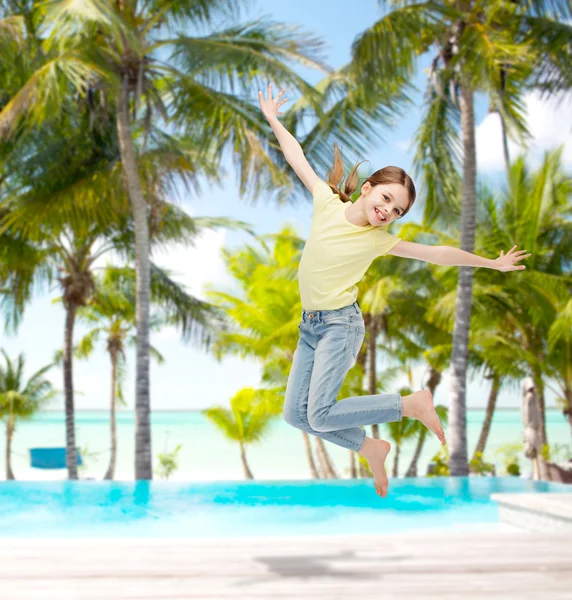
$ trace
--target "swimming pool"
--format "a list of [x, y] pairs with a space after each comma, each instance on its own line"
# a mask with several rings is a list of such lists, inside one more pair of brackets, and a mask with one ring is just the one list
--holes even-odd
[[465, 530], [483, 527], [499, 527], [497, 503], [490, 501], [490, 494], [498, 492], [570, 492], [569, 486], [507, 477], [492, 477], [446, 478], [408, 478], [391, 480], [388, 497], [383, 499], [376, 495], [370, 480], [347, 480], [244, 482], [239, 481], [178, 483], [154, 481], [126, 482], [67, 481], [61, 482], [0, 482], [0, 537], [215, 537], [337, 535], [365, 535], [412, 530], [431, 529]]

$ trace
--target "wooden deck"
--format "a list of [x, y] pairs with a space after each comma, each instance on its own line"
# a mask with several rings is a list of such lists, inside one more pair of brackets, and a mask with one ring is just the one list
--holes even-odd
[[530, 494], [524, 493], [496, 493], [491, 495], [491, 499], [499, 503], [499, 514], [501, 522], [509, 524], [525, 529], [535, 531], [544, 531], [567, 532], [572, 536], [572, 493], [534, 493]]
[[555, 600], [572, 598], [572, 542], [569, 534], [516, 531], [461, 533], [438, 532], [367, 537], [208, 539], [130, 539], [50, 540], [0, 539], [0, 599], [5, 600], [41, 598], [66, 599], [216, 599], [230, 598], [271, 600], [275, 598], [370, 599], [480, 598], [509, 599], [548, 598]]

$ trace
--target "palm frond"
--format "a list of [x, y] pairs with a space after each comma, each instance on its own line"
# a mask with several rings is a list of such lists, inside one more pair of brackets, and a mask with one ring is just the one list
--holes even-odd
[[557, 91], [568, 90], [572, 87], [572, 75], [569, 64], [572, 60], [572, 25], [564, 20], [558, 20], [548, 15], [538, 15], [525, 16], [524, 22], [528, 38], [536, 45], [540, 52], [540, 56], [536, 63], [532, 83], [534, 87], [543, 91], [545, 95], [551, 95]]
[[461, 147], [458, 133], [460, 124], [458, 111], [450, 101], [437, 93], [432, 87], [428, 86], [425, 104], [426, 110], [415, 138], [416, 152], [414, 159], [415, 171], [422, 179], [425, 200], [423, 221], [428, 228], [437, 218], [450, 223], [456, 222], [460, 213], [461, 200], [460, 196], [461, 182], [459, 171], [461, 159]]
[[37, 69], [26, 83], [4, 107], [0, 113], [0, 138], [6, 138], [14, 135], [18, 128], [24, 126], [28, 128], [40, 125], [50, 118], [58, 116], [66, 105], [66, 98], [69, 92], [69, 83], [78, 91], [84, 91], [86, 82], [95, 75], [105, 78], [107, 73], [99, 70], [97, 66], [85, 62], [76, 55], [70, 53], [56, 56]]
[[216, 307], [198, 299], [186, 292], [183, 286], [171, 279], [166, 271], [151, 263], [151, 300], [161, 306], [161, 311], [164, 317], [165, 322], [180, 329], [183, 341], [190, 342], [206, 348], [210, 345], [213, 333], [221, 316]]
[[435, 5], [428, 3], [417, 3], [398, 7], [386, 14], [358, 37], [352, 44], [352, 63], [358, 74], [362, 85], [380, 90], [386, 82], [395, 82], [405, 85], [413, 78], [417, 57], [424, 52], [437, 36], [438, 24], [432, 16], [432, 9]]
[[292, 63], [325, 71], [331, 70], [323, 63], [322, 57], [324, 44], [318, 39], [304, 32], [300, 28], [264, 20], [259, 20], [236, 26], [201, 37], [186, 37], [160, 42], [160, 46], [167, 45], [172, 47], [171, 60], [177, 68], [200, 81], [203, 85], [233, 94], [239, 91], [251, 89], [264, 89], [270, 80], [278, 86], [286, 86], [299, 91], [309, 97], [316, 97], [315, 90], [293, 69], [287, 66]]

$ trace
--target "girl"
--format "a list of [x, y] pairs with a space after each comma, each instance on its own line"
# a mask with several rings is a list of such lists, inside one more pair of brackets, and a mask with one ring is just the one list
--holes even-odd
[[343, 172], [341, 157], [335, 147], [333, 168], [328, 172], [327, 183], [319, 178], [308, 163], [299, 144], [278, 120], [279, 109], [287, 100], [281, 98], [284, 88], [274, 100], [270, 83], [266, 99], [259, 91], [261, 110], [271, 126], [287, 161], [313, 196], [314, 209], [310, 232], [301, 259], [298, 273], [303, 315], [299, 327], [300, 335], [286, 389], [283, 414], [289, 424], [338, 445], [355, 451], [366, 459], [373, 473], [376, 493], [385, 498], [389, 484], [384, 464], [391, 447], [388, 441], [369, 438], [361, 426], [401, 420], [403, 416], [419, 419], [445, 446], [446, 440], [442, 425], [435, 411], [431, 391], [423, 390], [403, 397], [398, 393], [368, 395], [336, 401], [340, 388], [362, 345], [365, 333], [363, 318], [357, 300], [357, 284], [377, 256], [387, 254], [445, 265], [481, 266], [506, 271], [526, 268], [514, 263], [530, 255], [522, 256], [526, 250], [513, 252], [517, 246], [495, 260], [484, 258], [450, 246], [431, 246], [405, 241], [387, 232], [386, 227], [409, 211], [417, 194], [411, 178], [400, 168], [389, 166], [373, 173], [362, 185], [360, 197], [353, 204], [349, 196], [357, 187], [357, 164], [346, 180], [343, 192], [340, 188]]

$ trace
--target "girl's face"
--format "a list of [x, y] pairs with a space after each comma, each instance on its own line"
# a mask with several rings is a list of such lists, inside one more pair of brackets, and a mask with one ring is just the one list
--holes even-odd
[[408, 195], [405, 187], [397, 183], [385, 184], [381, 184], [373, 186], [367, 181], [361, 188], [361, 194], [363, 198], [365, 214], [370, 224], [374, 226], [382, 226], [390, 223], [403, 214], [408, 207]]

